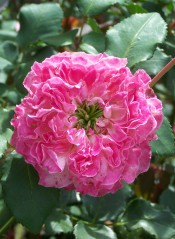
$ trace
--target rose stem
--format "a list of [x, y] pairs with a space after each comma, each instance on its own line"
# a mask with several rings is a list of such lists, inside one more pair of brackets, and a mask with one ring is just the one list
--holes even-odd
[[161, 80], [159, 79], [163, 77], [161, 76], [164, 76], [175, 64], [175, 58], [173, 58], [159, 73], [154, 77], [149, 85], [151, 87], [153, 87], [157, 82], [157, 81]]
[[9, 226], [15, 221], [14, 217], [12, 217], [4, 224], [6, 225], [3, 225], [0, 229], [0, 234], [1, 234], [5, 233], [3, 232], [6, 231]]

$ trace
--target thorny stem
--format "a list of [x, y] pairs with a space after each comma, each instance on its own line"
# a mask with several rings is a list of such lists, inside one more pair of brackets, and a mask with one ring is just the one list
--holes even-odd
[[150, 87], [153, 87], [160, 79], [161, 78], [175, 65], [175, 58], [173, 58], [159, 73], [153, 78], [150, 84]]

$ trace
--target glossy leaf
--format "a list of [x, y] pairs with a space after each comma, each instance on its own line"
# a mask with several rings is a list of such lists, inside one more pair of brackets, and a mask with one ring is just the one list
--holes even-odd
[[12, 31], [17, 32], [18, 27], [19, 29], [19, 24], [17, 20], [14, 20], [10, 19], [12, 20], [4, 19], [4, 21], [2, 21], [2, 23], [1, 28], [5, 30], [7, 30], [7, 29]]
[[[12, 217], [12, 216], [9, 210], [5, 204], [3, 199], [2, 188], [0, 183], [0, 235], [1, 237], [2, 233], [5, 234], [4, 232], [6, 231], [2, 229], [5, 227], [4, 226]], [[7, 232], [7, 227], [6, 230]]]
[[9, 142], [12, 135], [12, 131], [9, 129], [8, 128], [5, 132], [0, 134], [0, 158], [2, 156], [4, 152], [7, 148], [7, 143]]
[[86, 209], [83, 205], [79, 206], [81, 205], [75, 205], [77, 204], [70, 206], [65, 210], [69, 211], [67, 212], [74, 216], [78, 218], [79, 218], [79, 220], [91, 221], [92, 220], [91, 216], [90, 218]]
[[150, 144], [152, 148], [152, 152], [161, 156], [170, 156], [175, 154], [175, 146], [174, 137], [171, 126], [167, 118], [165, 117], [164, 116], [164, 120], [161, 127], [156, 133], [158, 136], [158, 140], [154, 141], [153, 140]]
[[30, 166], [24, 162], [24, 159], [20, 158], [14, 158], [12, 162], [8, 177], [3, 183], [3, 189], [5, 201], [7, 205], [17, 220], [29, 229], [34, 233], [38, 233], [40, 230], [46, 218], [50, 213], [55, 206], [58, 200], [59, 193], [58, 189], [47, 188], [41, 187], [43, 186], [38, 185], [38, 176], [36, 171]]
[[129, 204], [124, 215], [123, 216], [122, 220], [123, 224], [125, 224], [129, 230], [136, 230], [141, 228], [147, 232], [151, 235], [154, 235], [156, 239], [168, 239], [173, 238], [171, 237], [175, 235], [175, 226], [174, 228], [175, 220], [175, 216], [172, 214], [167, 210], [159, 206], [156, 206], [147, 201], [140, 199], [136, 199]]
[[42, 49], [35, 54], [34, 55], [30, 55], [30, 57], [28, 57], [28, 59], [27, 63], [23, 63], [19, 65], [19, 68], [17, 74], [15, 76], [15, 86], [18, 90], [18, 91], [24, 95], [28, 94], [27, 93], [27, 90], [24, 88], [23, 83], [24, 79], [28, 73], [31, 69], [31, 67], [34, 61], [41, 62], [47, 57], [49, 57], [57, 52], [50, 47], [46, 46], [47, 47], [42, 47]]
[[20, 103], [21, 101], [21, 99], [18, 92], [15, 88], [9, 87], [8, 85], [0, 83], [0, 98], [1, 98], [3, 107], [6, 108], [9, 103], [15, 105]]
[[0, 42], [2, 42], [3, 44], [3, 42], [8, 40], [12, 41], [16, 41], [17, 33], [17, 32], [11, 30], [7, 30], [3, 29], [1, 30], [0, 31]]
[[103, 239], [117, 239], [117, 237], [113, 230], [108, 227], [104, 225], [98, 225], [93, 227], [89, 225], [82, 223], [84, 222], [79, 221], [75, 226], [74, 230], [74, 234], [76, 239], [92, 239], [96, 238]]
[[0, 158], [2, 156], [7, 147], [7, 140], [3, 137], [5, 136], [0, 135]]
[[20, 21], [20, 29], [18, 37], [19, 41], [19, 42], [22, 46], [26, 46], [32, 43], [36, 43], [37, 41], [42, 40], [42, 39], [58, 33], [61, 29], [61, 21], [63, 17], [63, 13], [61, 8], [60, 8], [59, 4], [55, 3], [43, 3], [39, 4], [35, 4], [25, 5], [21, 8], [19, 17]]
[[69, 216], [64, 214], [59, 210], [57, 209], [58, 210], [54, 210], [50, 216], [49, 216], [45, 222], [46, 232], [48, 234], [53, 235], [57, 233], [67, 233], [72, 231], [73, 229], [73, 225], [71, 221]]
[[160, 197], [160, 203], [165, 206], [169, 208], [171, 212], [173, 212], [175, 215], [175, 192], [173, 187], [171, 186], [163, 192]]
[[80, 8], [80, 9], [85, 16], [93, 16], [101, 13], [105, 11], [112, 5], [118, 2], [120, 2], [120, 0], [105, 0], [101, 1], [97, 0], [79, 0], [78, 3], [78, 4]]
[[80, 48], [84, 51], [88, 53], [93, 54], [103, 53], [105, 50], [105, 35], [102, 33], [92, 32], [86, 35], [82, 38], [82, 45], [81, 43]]
[[90, 18], [90, 16], [87, 20], [87, 24], [91, 27], [94, 32], [99, 33], [101, 32], [100, 28], [97, 22], [94, 18]]
[[93, 46], [86, 43], [82, 43], [80, 46], [80, 49], [85, 52], [91, 54], [98, 54], [98, 52], [95, 48], [94, 46], [93, 48]]
[[128, 58], [128, 64], [130, 67], [134, 65], [139, 62], [146, 60], [152, 56], [157, 45], [158, 44], [163, 42], [165, 38], [166, 34], [166, 24], [165, 22], [158, 13], [147, 13], [143, 14], [135, 14], [128, 18], [127, 18], [107, 31], [107, 53], [120, 57]]
[[147, 13], [147, 12], [143, 7], [136, 3], [131, 3], [127, 5], [127, 8], [130, 14], [141, 13]]
[[0, 110], [0, 134], [4, 133], [5, 131], [6, 133], [7, 128], [11, 128], [11, 126], [10, 121], [14, 114], [14, 111], [12, 109], [8, 109], [5, 108], [1, 109]]
[[10, 61], [9, 61], [4, 58], [0, 57], [0, 71], [6, 69], [10, 67], [11, 69], [12, 65]]
[[[162, 8], [164, 6], [161, 6], [160, 2], [154, 1], [145, 1], [144, 3], [143, 1], [142, 7], [149, 12], [158, 12], [163, 18], [165, 17], [164, 12]], [[163, 3], [164, 0], [161, 2]], [[166, 3], [167, 0], [165, 0]]]
[[135, 65], [134, 70], [139, 69], [143, 69], [150, 75], [155, 75], [162, 70], [165, 65], [171, 60], [171, 57], [165, 54], [162, 49], [159, 48], [158, 47], [154, 53], [153, 57], [146, 61], [141, 62]]
[[59, 207], [63, 209], [64, 208], [70, 204], [77, 203], [76, 191], [72, 190], [70, 191], [66, 190], [63, 188], [64, 189], [60, 189], [60, 194], [58, 203]]
[[65, 46], [70, 45], [74, 42], [76, 35], [78, 31], [78, 29], [73, 29], [75, 30], [72, 30], [62, 34], [58, 34], [58, 33], [52, 36], [53, 35], [47, 36], [49, 37], [44, 37], [43, 40], [44, 42], [50, 45], [58, 47], [61, 46]]
[[5, 182], [9, 174], [11, 166], [13, 159], [13, 158], [17, 158], [21, 157], [19, 154], [18, 156], [14, 150], [11, 154], [7, 155], [4, 161], [2, 163], [1, 161], [0, 168], [1, 166], [0, 171], [0, 180], [3, 182]]
[[10, 62], [14, 62], [17, 59], [18, 55], [17, 45], [10, 41], [6, 41], [0, 44], [0, 57], [1, 57], [5, 59]]
[[114, 220], [124, 209], [126, 205], [126, 201], [131, 195], [131, 190], [129, 186], [125, 185], [125, 186], [114, 194], [109, 194], [105, 196], [101, 197], [92, 197], [87, 195], [82, 197], [83, 204], [86, 208], [89, 214], [92, 218], [95, 218], [101, 221], [110, 220]]

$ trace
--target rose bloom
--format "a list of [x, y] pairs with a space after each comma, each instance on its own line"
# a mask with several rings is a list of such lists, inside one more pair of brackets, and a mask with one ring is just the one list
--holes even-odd
[[11, 144], [16, 147], [16, 151], [24, 156], [26, 162], [32, 165], [38, 171], [39, 177], [39, 184], [48, 187], [64, 188], [69, 190], [74, 189], [83, 194], [88, 194], [94, 196], [102, 196], [108, 193], [113, 193], [117, 190], [122, 187], [122, 182], [132, 183], [139, 174], [148, 170], [150, 163], [151, 154], [150, 141], [157, 139], [155, 132], [160, 126], [162, 122], [162, 104], [157, 98], [153, 91], [149, 86], [151, 79], [145, 71], [139, 70], [133, 75], [128, 67], [126, 67], [127, 59], [122, 59], [104, 54], [93, 55], [80, 52], [75, 53], [63, 52], [46, 59], [41, 63], [35, 62], [24, 81], [24, 85], [28, 92], [28, 94], [23, 100], [21, 104], [16, 106], [15, 115], [11, 122], [14, 127], [14, 133], [11, 140]]

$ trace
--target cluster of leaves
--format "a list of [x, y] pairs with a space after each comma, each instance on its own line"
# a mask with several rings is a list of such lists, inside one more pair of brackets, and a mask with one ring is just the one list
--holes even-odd
[[175, 23], [173, 19], [173, 12], [175, 8], [175, 2], [171, 0], [134, 1], [130, 0], [91, 0], [39, 1], [16, 0], [12, 1], [2, 0], [0, 4], [0, 116], [0, 174], [1, 178], [0, 189], [0, 234], [6, 238], [35, 238], [34, 234], [38, 234], [38, 238], [48, 238], [105, 239], [128, 239], [132, 238], [139, 239], [147, 238], [166, 239], [175, 239], [175, 207], [174, 203], [175, 197], [175, 149], [173, 132], [171, 127], [175, 122], [175, 71], [173, 68], [155, 88], [158, 97], [162, 100], [164, 107], [164, 122], [158, 132], [159, 140], [151, 143], [153, 154], [151, 167], [148, 172], [140, 176], [132, 186], [126, 185], [120, 190], [114, 194], [98, 198], [87, 196], [82, 196], [74, 192], [42, 187], [38, 185], [38, 177], [34, 169], [25, 163], [21, 156], [15, 153], [9, 142], [13, 130], [10, 125], [10, 120], [13, 116], [14, 106], [19, 103], [26, 93], [22, 83], [24, 78], [34, 61], [41, 61], [57, 52], [68, 51], [83, 51], [96, 54], [100, 52], [106, 52], [111, 55], [128, 58], [128, 65], [133, 72], [140, 68], [144, 69], [152, 76], [156, 75], [175, 55]]

